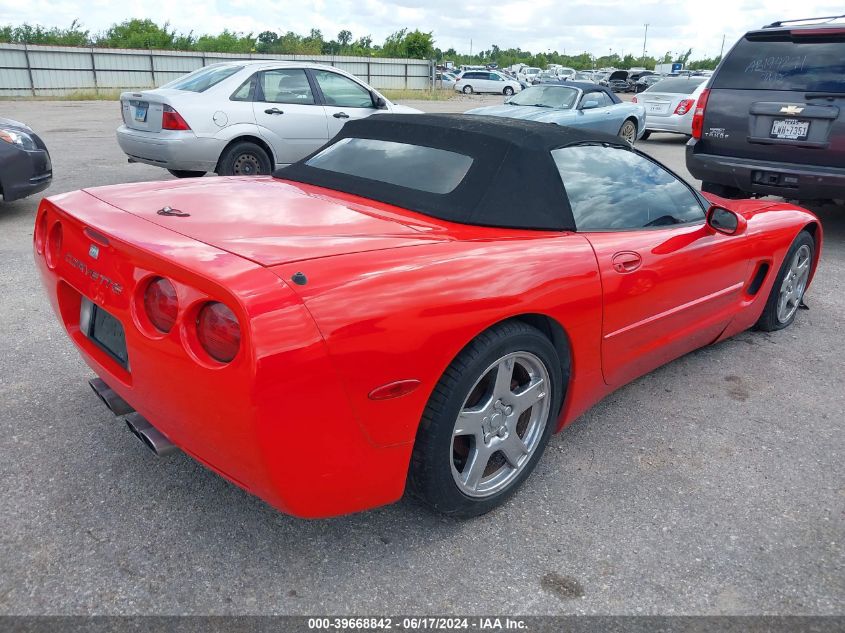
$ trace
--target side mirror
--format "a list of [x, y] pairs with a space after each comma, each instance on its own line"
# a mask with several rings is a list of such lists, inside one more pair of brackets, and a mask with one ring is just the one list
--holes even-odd
[[374, 107], [378, 109], [382, 109], [386, 108], [386, 102], [384, 98], [374, 93], [371, 93], [373, 103]]
[[745, 218], [731, 210], [714, 205], [708, 209], [706, 220], [709, 227], [715, 231], [727, 235], [734, 235], [741, 234], [745, 229], [747, 225]]
[[583, 103], [582, 102], [581, 108], [582, 110], [593, 109], [598, 108], [599, 104], [598, 101], [592, 100], [591, 100]]

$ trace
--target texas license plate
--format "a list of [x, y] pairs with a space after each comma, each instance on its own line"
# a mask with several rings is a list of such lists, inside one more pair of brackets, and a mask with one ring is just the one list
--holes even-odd
[[106, 352], [122, 366], [128, 369], [128, 358], [124, 328], [119, 320], [109, 313], [83, 296], [81, 304], [80, 317], [80, 327], [83, 333], [99, 347]]
[[796, 140], [805, 140], [808, 136], [810, 122], [788, 119], [786, 120], [774, 120], [773, 122], [770, 136], [774, 138]]
[[147, 105], [136, 105], [135, 108], [135, 113], [134, 117], [135, 121], [140, 122], [145, 122], [147, 115]]

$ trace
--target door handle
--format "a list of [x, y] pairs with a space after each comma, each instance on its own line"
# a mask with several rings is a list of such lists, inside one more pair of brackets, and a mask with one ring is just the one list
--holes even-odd
[[279, 109], [274, 107], [274, 108], [265, 109], [264, 113], [268, 114], [273, 115], [281, 115], [285, 113], [283, 111]]
[[333, 114], [334, 119], [335, 118], [342, 119], [348, 119], [349, 115], [344, 112], [338, 112]]
[[642, 264], [642, 258], [638, 253], [631, 251], [623, 251], [613, 255], [612, 260], [612, 265], [614, 270], [619, 273], [627, 273], [632, 272], [639, 268]]

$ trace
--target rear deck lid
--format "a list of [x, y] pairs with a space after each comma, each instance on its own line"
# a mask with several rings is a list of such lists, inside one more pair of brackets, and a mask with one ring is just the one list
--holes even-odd
[[354, 252], [362, 252], [422, 244], [445, 239], [442, 232], [435, 231], [435, 225], [403, 216], [401, 210], [377, 203], [371, 206], [361, 199], [343, 194], [332, 196], [328, 190], [269, 178], [233, 177], [129, 184], [87, 189], [87, 193], [113, 206], [183, 235], [266, 266]]

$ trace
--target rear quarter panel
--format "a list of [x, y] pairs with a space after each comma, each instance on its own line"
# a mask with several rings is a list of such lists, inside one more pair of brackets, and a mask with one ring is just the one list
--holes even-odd
[[[605, 393], [601, 372], [599, 350], [601, 330], [601, 286], [595, 257], [587, 240], [575, 234], [526, 233], [512, 239], [451, 242], [364, 254], [355, 254], [278, 266], [274, 270], [286, 280], [299, 271], [307, 275], [308, 284], [295, 287], [318, 325], [347, 390], [354, 412], [374, 443], [381, 445], [412, 444], [422, 412], [433, 389], [448, 365], [476, 335], [500, 321], [522, 314], [543, 314], [557, 321], [567, 334], [571, 348], [572, 376], [558, 428], [581, 413]], [[402, 379], [418, 379], [422, 385], [409, 395], [390, 400], [372, 401], [366, 396], [376, 387]]]

